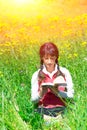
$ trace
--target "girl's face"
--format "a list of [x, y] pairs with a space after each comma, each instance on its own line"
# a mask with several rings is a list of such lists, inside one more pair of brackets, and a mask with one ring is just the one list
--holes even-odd
[[46, 54], [42, 57], [43, 63], [46, 67], [47, 71], [51, 73], [55, 68], [55, 66], [56, 62], [55, 62], [57, 57], [56, 56], [52, 56], [48, 54]]

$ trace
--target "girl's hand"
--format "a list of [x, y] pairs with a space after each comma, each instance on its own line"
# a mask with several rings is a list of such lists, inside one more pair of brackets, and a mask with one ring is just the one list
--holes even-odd
[[53, 86], [55, 87], [50, 87], [51, 92], [55, 95], [58, 96], [58, 86]]
[[45, 87], [40, 86], [39, 95], [41, 97], [43, 97], [46, 92], [47, 94], [48, 89], [49, 88]]

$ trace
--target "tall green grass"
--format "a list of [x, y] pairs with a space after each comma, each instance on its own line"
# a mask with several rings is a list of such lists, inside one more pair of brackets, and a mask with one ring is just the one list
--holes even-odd
[[[70, 101], [67, 101], [68, 104], [67, 109], [62, 120], [49, 125], [44, 124], [44, 122], [42, 118], [36, 113], [34, 113], [34, 108], [32, 102], [30, 101], [31, 95], [31, 83], [30, 83], [32, 75], [37, 69], [37, 66], [39, 66], [39, 57], [38, 52], [40, 44], [41, 43], [34, 44], [30, 43], [24, 44], [19, 44], [13, 45], [15, 44], [11, 43], [7, 46], [6, 44], [0, 45], [0, 97], [0, 130], [45, 130], [43, 129], [50, 130], [54, 130], [52, 129], [59, 130], [86, 130], [87, 128], [87, 102], [86, 104], [87, 96], [87, 46], [87, 38], [81, 37], [82, 38], [77, 38], [73, 40], [72, 38], [59, 40], [57, 39], [50, 40], [55, 43], [59, 48], [60, 52], [60, 56], [59, 63], [61, 66], [65, 66], [66, 68], [70, 70], [73, 79], [75, 92], [73, 102], [75, 103], [70, 103]], [[85, 42], [86, 44], [81, 44]]]

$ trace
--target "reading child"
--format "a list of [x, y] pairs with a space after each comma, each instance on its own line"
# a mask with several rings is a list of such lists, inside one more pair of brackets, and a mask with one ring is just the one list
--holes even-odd
[[37, 103], [38, 105], [37, 111], [41, 113], [41, 112], [45, 115], [47, 115], [53, 117], [57, 117], [58, 113], [63, 111], [65, 109], [66, 105], [65, 99], [68, 98], [73, 98], [74, 92], [72, 78], [70, 74], [69, 70], [66, 69], [66, 68], [59, 66], [58, 60], [59, 56], [59, 51], [57, 47], [54, 43], [48, 42], [46, 43], [45, 43], [41, 46], [39, 51], [40, 57], [40, 65], [41, 63], [40, 69], [39, 69], [35, 72], [34, 73], [31, 80], [31, 101], [32, 99], [33, 103]]

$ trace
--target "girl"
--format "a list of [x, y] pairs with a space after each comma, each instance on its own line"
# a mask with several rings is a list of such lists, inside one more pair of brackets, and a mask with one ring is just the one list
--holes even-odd
[[65, 99], [68, 98], [73, 98], [74, 91], [73, 86], [72, 79], [70, 73], [66, 68], [59, 66], [58, 61], [59, 56], [59, 52], [57, 47], [54, 43], [48, 42], [46, 43], [44, 43], [40, 48], [39, 55], [40, 53], [40, 62], [41, 66], [33, 75], [31, 81], [31, 99], [33, 102], [38, 104], [38, 106], [37, 111], [41, 113], [42, 112], [45, 116], [47, 115], [51, 117], [57, 117], [59, 112], [60, 112], [64, 111], [66, 104]]

